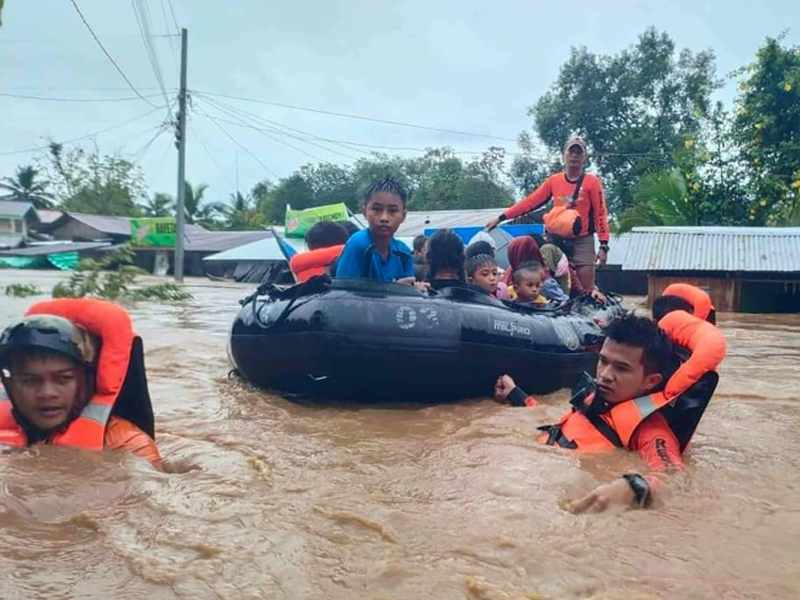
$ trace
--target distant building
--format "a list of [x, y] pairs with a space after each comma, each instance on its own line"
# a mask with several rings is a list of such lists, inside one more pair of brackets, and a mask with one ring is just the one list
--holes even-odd
[[31, 203], [18, 201], [0, 200], [0, 249], [6, 249], [15, 248], [21, 245], [27, 239], [31, 227], [37, 224], [39, 220], [35, 209]]
[[596, 280], [599, 287], [604, 291], [630, 296], [646, 296], [648, 292], [648, 281], [647, 272], [640, 270], [624, 270], [623, 265], [630, 246], [631, 234], [627, 233], [620, 235], [612, 234], [609, 241], [610, 250], [608, 256], [608, 261], [605, 267], [596, 269]]
[[651, 228], [635, 228], [631, 234], [629, 246], [622, 266], [623, 270], [643, 271], [647, 273], [649, 302], [663, 293], [664, 289], [673, 282], [685, 282], [705, 288], [710, 294], [718, 312], [800, 312], [800, 228], [698, 227], [655, 227]]

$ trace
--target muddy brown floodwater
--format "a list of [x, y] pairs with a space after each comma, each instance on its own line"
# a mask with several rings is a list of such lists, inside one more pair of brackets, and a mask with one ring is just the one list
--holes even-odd
[[[542, 408], [515, 411], [485, 399], [447, 406], [355, 409], [299, 406], [227, 377], [226, 332], [248, 287], [195, 280], [187, 283], [195, 302], [179, 306], [141, 304], [132, 310], [137, 331], [143, 336], [159, 441], [170, 472], [161, 473], [130, 457], [39, 447], [0, 454], [0, 596], [3, 600], [132, 599], [494, 599], [800, 599], [800, 318], [792, 316], [721, 315], [721, 326], [729, 338], [730, 353], [721, 371], [721, 383], [688, 455], [690, 467], [666, 505], [650, 510], [575, 517], [564, 510], [564, 503], [627, 469], [639, 468], [638, 458], [621, 453], [580, 459], [534, 443], [535, 426], [554, 421], [564, 411], [565, 392], [550, 395]], [[1, 271], [0, 285], [25, 281], [49, 289], [59, 276], [53, 273]], [[0, 298], [0, 324], [20, 316], [35, 299]]]

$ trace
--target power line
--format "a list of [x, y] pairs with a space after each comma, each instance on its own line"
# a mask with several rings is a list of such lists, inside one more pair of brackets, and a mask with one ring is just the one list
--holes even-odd
[[134, 11], [141, 36], [153, 73], [161, 91], [170, 116], [172, 113], [161, 68], [155, 48], [152, 39], [152, 34], [150, 26], [150, 18], [148, 6], [145, 0], [130, 0]]
[[203, 115], [211, 120], [220, 130], [227, 137], [237, 146], [243, 150], [257, 162], [270, 174], [277, 179], [280, 177], [274, 171], [267, 166], [255, 155], [247, 148], [240, 143], [218, 123], [215, 118], [207, 113], [200, 107], [196, 109]]
[[178, 22], [172, 1], [173, 0], [168, 0], [168, 3], [173, 21], [176, 31], [180, 32], [181, 28], [178, 23]]
[[516, 143], [516, 139], [508, 138], [486, 134], [447, 129], [391, 120], [331, 111], [320, 109], [299, 106], [243, 97], [197, 90], [197, 92], [210, 96], [256, 103], [318, 114], [385, 124], [396, 126], [418, 129], [463, 136], [498, 140]]
[[[148, 111], [133, 118], [89, 134], [65, 140], [58, 143], [65, 144], [69, 144], [87, 139], [89, 139], [121, 127], [139, 120], [156, 112], [161, 110], [161, 107], [157, 107]], [[16, 151], [0, 153], [0, 156], [8, 156], [41, 151], [49, 149], [49, 143], [48, 145]]]
[[[92, 102], [113, 102], [136, 101], [143, 99], [145, 100], [157, 97], [161, 94], [152, 94], [143, 96], [137, 92], [137, 96], [131, 97], [109, 98], [73, 98], [40, 96], [24, 94], [4, 93], [0, 93], [0, 97], [4, 97], [20, 99], [59, 102], [77, 102], [81, 103]], [[160, 107], [148, 102], [152, 106], [160, 109], [165, 107], [161, 106]]]
[[[160, 3], [164, 24], [167, 29], [170, 27], [168, 20], [165, 3], [165, 0], [160, 0]], [[176, 70], [176, 72], [179, 68], [177, 57], [177, 53], [175, 49], [170, 40], [168, 43]], [[177, 21], [175, 21], [176, 27], [177, 25]], [[173, 19], [174, 17], [174, 11], [173, 13]]]
[[70, 0], [77, 13], [97, 44], [118, 72], [138, 97], [154, 108], [159, 108], [140, 93], [103, 45], [84, 16], [77, 3], [76, 0]]
[[[215, 99], [208, 97], [201, 93], [197, 93], [198, 96], [219, 107], [224, 107], [230, 110], [255, 120], [270, 124], [277, 128], [282, 128], [306, 136], [310, 139], [329, 143], [333, 144], [368, 155], [373, 153], [358, 149], [360, 148], [368, 148], [380, 150], [405, 151], [424, 153], [428, 151], [428, 148], [380, 145], [341, 140], [318, 136], [312, 133], [291, 127], [243, 110]], [[460, 155], [482, 155], [483, 151], [467, 151], [453, 150], [453, 154]], [[508, 156], [520, 156], [522, 153], [510, 151], [504, 148], [505, 151]], [[294, 136], [289, 136], [296, 139], [306, 141], [305, 139]]]
[[211, 151], [204, 137], [200, 133], [199, 129], [192, 127], [191, 130], [199, 140], [206, 153], [214, 164], [221, 175], [226, 179], [234, 190], [238, 187], [234, 182], [227, 174], [215, 157]]
[[[230, 124], [255, 130], [281, 144], [285, 145], [306, 156], [322, 163], [329, 162], [315, 155], [276, 137], [272, 133], [280, 135], [284, 135], [303, 142], [339, 156], [353, 160], [357, 158], [353, 156], [342, 153], [308, 141], [304, 139], [273, 128], [271, 133], [265, 130], [245, 122], [235, 114], [231, 115], [230, 111], [225, 110], [228, 114], [239, 121], [239, 123], [224, 121]], [[207, 98], [204, 100], [210, 103], [215, 102], [213, 99]], [[217, 106], [217, 110], [222, 110]]]

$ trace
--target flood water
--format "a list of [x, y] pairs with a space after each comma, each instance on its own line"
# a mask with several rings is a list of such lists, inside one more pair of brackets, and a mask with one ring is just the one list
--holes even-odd
[[[565, 391], [553, 394], [537, 409], [510, 409], [484, 399], [449, 406], [353, 409], [300, 406], [228, 378], [227, 331], [248, 286], [194, 280], [187, 283], [195, 301], [179, 306], [139, 304], [132, 312], [137, 331], [144, 339], [151, 392], [157, 417], [157, 440], [170, 472], [162, 473], [131, 457], [40, 447], [0, 454], [0, 596], [3, 600], [104, 599], [377, 599], [716, 599], [800, 599], [800, 316], [722, 315], [719, 321], [731, 345], [718, 390], [687, 456], [690, 465], [666, 504], [651, 510], [575, 516], [563, 509], [566, 503], [621, 473], [642, 468], [636, 457], [622, 452], [581, 458], [534, 444], [536, 426], [554, 421], [564, 412]], [[53, 273], [0, 270], [0, 285], [30, 281], [49, 291], [59, 276]], [[20, 316], [36, 299], [0, 298], [0, 325]]]

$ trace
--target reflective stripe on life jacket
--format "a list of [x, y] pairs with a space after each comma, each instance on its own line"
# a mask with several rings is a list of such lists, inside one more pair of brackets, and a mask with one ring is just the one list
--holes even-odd
[[[52, 437], [48, 443], [94, 450], [103, 450], [106, 427], [117, 399], [122, 389], [128, 369], [134, 337], [131, 318], [124, 309], [112, 303], [94, 299], [61, 299], [35, 303], [26, 315], [45, 314], [61, 316], [83, 327], [101, 340], [101, 349], [96, 371], [96, 392], [79, 415], [63, 432]], [[0, 398], [0, 444], [28, 446], [27, 437], [12, 415], [12, 404], [8, 399]]]
[[671, 429], [678, 439], [682, 451], [686, 448], [718, 383], [718, 377], [715, 370], [724, 358], [727, 347], [724, 336], [716, 327], [683, 311], [674, 311], [663, 318], [659, 325], [673, 342], [688, 349], [692, 353], [668, 380], [663, 390], [601, 409], [594, 406], [595, 396], [593, 384], [586, 385], [575, 393], [570, 401], [573, 407], [555, 426], [541, 428], [546, 433], [538, 439], [542, 443], [574, 449], [598, 451], [616, 448], [628, 448], [632, 437], [643, 421], [658, 411], [662, 411]]
[[701, 289], [690, 284], [684, 283], [672, 283], [664, 290], [663, 295], [670, 295], [677, 296], [685, 300], [692, 305], [694, 312], [694, 316], [705, 321], [715, 324], [715, 310], [709, 295]]
[[327, 267], [334, 261], [338, 259], [345, 245], [339, 245], [309, 251], [297, 254], [290, 259], [289, 266], [297, 282], [302, 283], [314, 276], [324, 274]]

